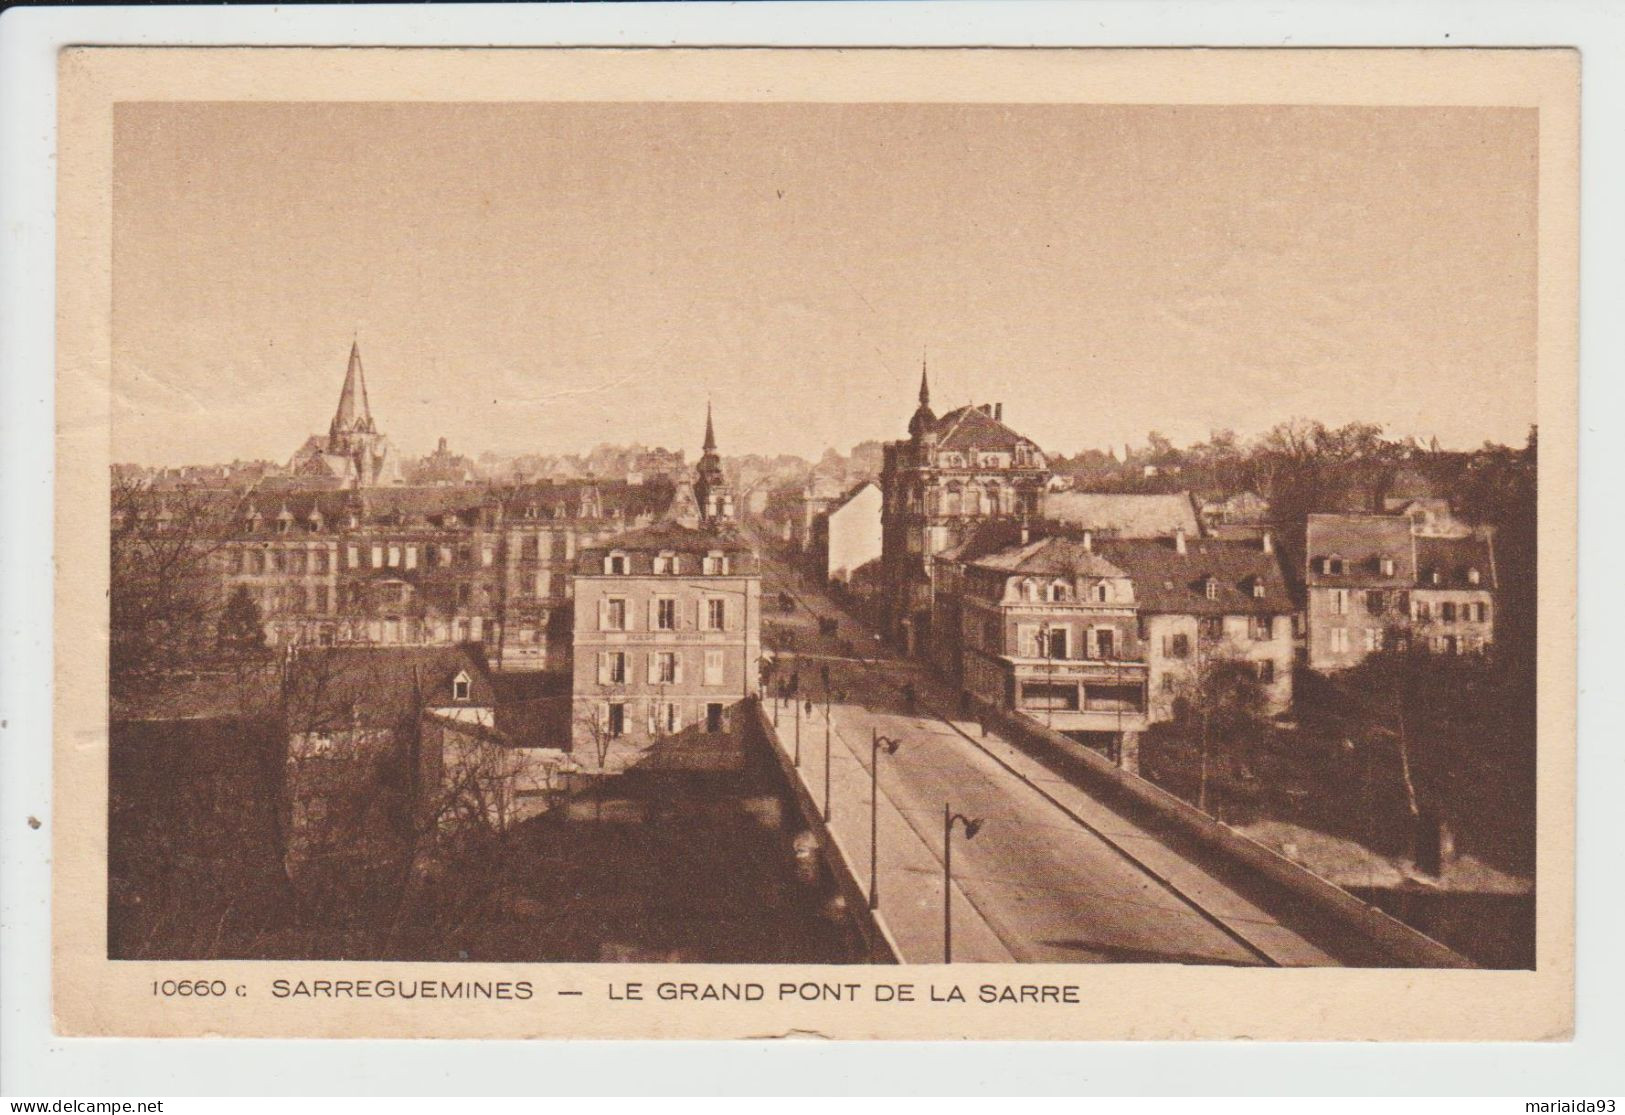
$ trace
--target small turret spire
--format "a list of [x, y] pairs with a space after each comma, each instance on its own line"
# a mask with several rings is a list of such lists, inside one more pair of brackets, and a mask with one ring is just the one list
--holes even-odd
[[928, 432], [937, 419], [929, 405], [929, 388], [925, 356], [922, 352], [922, 370], [919, 395], [919, 404], [909, 423], [909, 432], [911, 437], [918, 438]]
[[717, 447], [714, 433], [712, 417], [712, 407], [708, 399], [706, 426], [702, 451], [706, 454], [711, 454], [715, 452]]

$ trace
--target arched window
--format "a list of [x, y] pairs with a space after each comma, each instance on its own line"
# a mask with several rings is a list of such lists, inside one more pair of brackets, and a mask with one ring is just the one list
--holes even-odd
[[979, 515], [983, 514], [982, 497], [982, 489], [979, 485], [972, 483], [966, 487], [964, 494], [964, 513], [968, 515]]

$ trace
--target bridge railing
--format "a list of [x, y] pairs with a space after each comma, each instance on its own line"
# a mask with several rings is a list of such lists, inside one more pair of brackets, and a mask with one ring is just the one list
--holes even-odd
[[1152, 783], [1119, 768], [1105, 756], [1020, 713], [984, 706], [981, 714], [1015, 741], [1041, 753], [1048, 751], [1064, 757], [1089, 781], [1146, 809], [1219, 857], [1252, 871], [1346, 929], [1375, 944], [1394, 959], [1397, 966], [1435, 968], [1475, 968], [1471, 960], [1328, 881], [1263, 844], [1248, 837]]

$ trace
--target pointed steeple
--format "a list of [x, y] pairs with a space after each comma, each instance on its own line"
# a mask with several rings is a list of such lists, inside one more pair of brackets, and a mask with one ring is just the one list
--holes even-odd
[[928, 433], [936, 421], [936, 417], [930, 406], [930, 397], [926, 361], [922, 354], [922, 370], [919, 395], [919, 404], [909, 423], [908, 429], [911, 437], [917, 439]]
[[733, 496], [722, 466], [714, 433], [711, 405], [708, 400], [706, 426], [702, 455], [696, 466], [693, 494], [698, 503], [701, 522], [708, 525], [733, 518]]
[[332, 424], [332, 433], [356, 431], [372, 431], [372, 421], [358, 346], [358, 341], [353, 341], [346, 374], [339, 402]]

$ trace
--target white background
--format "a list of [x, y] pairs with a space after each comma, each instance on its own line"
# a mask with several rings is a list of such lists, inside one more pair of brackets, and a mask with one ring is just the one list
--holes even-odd
[[[1463, 3], [1078, 1], [1053, 3], [638, 4], [525, 8], [493, 5], [309, 7], [8, 9], [0, 19], [0, 521], [0, 1024], [0, 1094], [55, 1097], [271, 1094], [871, 1093], [1500, 1095], [1552, 1099], [1625, 1093], [1625, 987], [1621, 802], [1625, 797], [1625, 688], [1615, 676], [1622, 616], [1619, 427], [1625, 370], [1621, 165], [1625, 165], [1625, 4], [1594, 0]], [[357, 1042], [62, 1040], [49, 1027], [50, 736], [55, 53], [68, 44], [650, 45], [1579, 46], [1583, 53], [1582, 333], [1578, 1039], [1544, 1045], [982, 1044]]]

